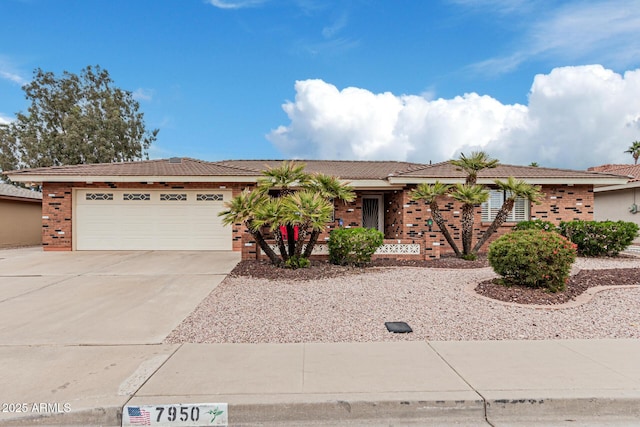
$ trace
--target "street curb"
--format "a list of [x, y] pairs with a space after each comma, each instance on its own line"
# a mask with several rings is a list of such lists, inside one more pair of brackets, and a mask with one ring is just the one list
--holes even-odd
[[488, 399], [486, 405], [487, 418], [490, 422], [527, 421], [572, 421], [578, 419], [598, 419], [602, 421], [611, 418], [634, 420], [640, 425], [640, 399], [633, 397], [628, 398], [620, 397], [613, 398], [599, 397], [597, 398], [571, 398], [565, 399], [561, 398], [549, 399]]
[[229, 425], [241, 427], [266, 426], [293, 426], [309, 424], [328, 425], [371, 423], [376, 424], [401, 423], [420, 423], [420, 425], [438, 425], [451, 421], [483, 424], [485, 420], [485, 405], [482, 399], [471, 401], [360, 401], [328, 400], [324, 402], [304, 402], [289, 404], [243, 404], [230, 406]]
[[[322, 402], [268, 403], [247, 403], [230, 405], [229, 426], [239, 427], [292, 426], [355, 425], [387, 425], [395, 423], [429, 426], [453, 424], [470, 425], [482, 425], [486, 423], [535, 422], [557, 423], [578, 420], [599, 420], [603, 422], [609, 419], [626, 420], [640, 423], [640, 399], [635, 397], [621, 397], [613, 398], [599, 397], [595, 398], [539, 398], [456, 400], [400, 400], [396, 401], [328, 400]], [[120, 427], [122, 418], [122, 407], [103, 407], [74, 412], [55, 414], [47, 416], [26, 417], [0, 420], [0, 426], [85, 426]]]
[[122, 422], [122, 407], [118, 406], [112, 406], [108, 407], [102, 407], [69, 412], [65, 413], [56, 413], [45, 415], [19, 417], [4, 419], [0, 419], [0, 426], [4, 427], [41, 426], [55, 426], [59, 427], [63, 426], [108, 427], [120, 427]]

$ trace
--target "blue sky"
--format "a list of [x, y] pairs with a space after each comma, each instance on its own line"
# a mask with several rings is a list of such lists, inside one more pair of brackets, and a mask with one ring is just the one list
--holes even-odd
[[109, 71], [118, 86], [134, 93], [141, 105], [148, 128], [160, 128], [159, 138], [150, 152], [152, 158], [186, 156], [209, 160], [252, 158], [313, 158], [442, 161], [475, 149], [483, 149], [504, 162], [575, 168], [631, 161], [631, 156], [622, 153], [640, 134], [640, 0], [575, 1], [526, 0], [207, 0], [0, 0], [0, 121], [7, 122], [27, 107], [21, 88], [37, 66], [47, 71], [79, 73], [84, 66], [98, 64]]

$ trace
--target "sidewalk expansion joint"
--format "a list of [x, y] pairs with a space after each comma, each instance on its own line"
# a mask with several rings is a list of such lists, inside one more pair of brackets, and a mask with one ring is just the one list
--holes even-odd
[[450, 367], [453, 372], [466, 384], [482, 399], [484, 410], [484, 419], [486, 423], [493, 427], [495, 426], [488, 420], [487, 408], [487, 399], [483, 396], [481, 392], [479, 391], [460, 374], [454, 366], [450, 364], [448, 360], [441, 355], [435, 347], [431, 345], [431, 342], [427, 341], [427, 344], [437, 355], [446, 365]]
[[[121, 409], [122, 410], [126, 407], [129, 403], [137, 394], [144, 386], [172, 357], [182, 348], [183, 344], [179, 344], [174, 351], [170, 353], [166, 359], [154, 370], [150, 374], [129, 397], [124, 404]], [[121, 410], [120, 415], [122, 417], [122, 412]]]

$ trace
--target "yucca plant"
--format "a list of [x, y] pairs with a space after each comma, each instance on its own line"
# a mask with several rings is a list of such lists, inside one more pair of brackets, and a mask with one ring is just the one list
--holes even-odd
[[294, 251], [290, 256], [301, 257], [307, 234], [314, 231], [321, 232], [331, 218], [333, 207], [332, 203], [318, 193], [307, 190], [303, 190], [288, 195], [282, 199], [282, 203], [281, 218], [283, 222], [294, 226], [298, 226], [298, 239], [295, 245]]
[[[251, 192], [245, 191], [227, 203], [227, 210], [221, 213], [225, 225], [240, 222], [245, 224], [260, 246], [274, 264], [296, 265], [300, 266], [309, 264], [305, 260], [309, 258], [320, 234], [332, 217], [334, 199], [350, 202], [356, 198], [352, 188], [335, 177], [319, 174], [308, 174], [304, 172], [304, 165], [293, 162], [283, 162], [282, 166], [264, 171], [264, 177], [258, 181], [258, 189]], [[274, 235], [280, 256], [267, 245], [261, 232], [262, 228], [269, 228]], [[286, 227], [288, 239], [284, 240], [280, 227]], [[268, 193], [273, 190], [277, 191], [277, 196], [272, 196]], [[295, 239], [295, 227], [298, 227], [298, 240]]]
[[489, 193], [488, 189], [481, 185], [464, 183], [466, 184], [456, 184], [450, 196], [462, 204], [462, 212], [461, 229], [463, 249], [463, 257], [475, 258], [475, 255], [471, 249], [473, 236], [474, 216], [475, 207], [487, 201], [489, 197]]
[[[317, 193], [328, 201], [339, 200], [345, 203], [352, 202], [357, 197], [351, 186], [340, 181], [338, 178], [323, 174], [314, 174], [305, 186], [309, 190]], [[303, 257], [310, 257], [320, 234], [323, 228], [314, 228], [311, 233], [309, 241], [304, 251]]]
[[447, 195], [451, 189], [450, 185], [436, 181], [435, 183], [431, 184], [422, 183], [416, 189], [412, 190], [411, 199], [417, 201], [422, 200], [429, 204], [434, 222], [435, 222], [443, 234], [445, 238], [458, 257], [462, 255], [459, 249], [451, 235], [444, 219], [439, 209], [438, 202], [438, 198]]
[[279, 264], [280, 260], [277, 255], [266, 242], [260, 230], [263, 220], [257, 212], [270, 202], [269, 197], [261, 192], [245, 190], [225, 204], [226, 209], [217, 215], [221, 217], [223, 225], [231, 225], [237, 223], [244, 224], [262, 250], [269, 258], [273, 264]]

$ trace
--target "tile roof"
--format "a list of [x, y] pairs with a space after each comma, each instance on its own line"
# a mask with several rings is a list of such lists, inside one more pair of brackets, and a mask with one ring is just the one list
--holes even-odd
[[592, 167], [587, 170], [591, 171], [600, 172], [614, 173], [618, 175], [622, 175], [632, 177], [629, 182], [633, 182], [640, 181], [640, 165], [636, 164], [607, 164], [603, 165]]
[[0, 183], [0, 197], [18, 198], [27, 199], [33, 199], [42, 200], [42, 193], [40, 192], [18, 187], [14, 185], [4, 183]]
[[[486, 169], [479, 172], [478, 177], [489, 179], [500, 179], [507, 178], [511, 176], [523, 179], [550, 178], [580, 178], [617, 177], [619, 173], [601, 173], [586, 171], [552, 168], [501, 164], [497, 167], [492, 169]], [[449, 162], [442, 162], [431, 165], [426, 165], [421, 169], [403, 173], [401, 177], [426, 178], [437, 178], [444, 179], [448, 178], [459, 179], [463, 179], [467, 175]]]
[[239, 169], [232, 166], [224, 166], [214, 162], [209, 162], [188, 158], [175, 158], [171, 159], [165, 159], [129, 162], [69, 165], [18, 170], [10, 173], [17, 175], [62, 176], [233, 176], [258, 175], [254, 172], [244, 169]]
[[[203, 179], [210, 177], [240, 177], [252, 179], [260, 177], [263, 170], [280, 166], [284, 160], [230, 160], [211, 162], [188, 158], [172, 158], [155, 160], [128, 162], [72, 165], [18, 170], [6, 173], [25, 182], [30, 175], [46, 181], [47, 177], [76, 180], [85, 177], [199, 177]], [[423, 179], [458, 180], [464, 179], [465, 175], [449, 162], [437, 163], [433, 165], [398, 161], [307, 160], [294, 160], [305, 165], [305, 171], [313, 173], [322, 173], [348, 180], [385, 180], [395, 178], [396, 182]], [[490, 179], [501, 179], [511, 176], [532, 181], [539, 179], [551, 179], [556, 180], [571, 179], [599, 181], [619, 178], [624, 174], [616, 170], [609, 173], [537, 167], [507, 165], [503, 164], [493, 169], [484, 170], [479, 173], [479, 178]]]
[[[428, 165], [416, 163], [393, 161], [360, 161], [338, 160], [294, 160], [296, 163], [305, 165], [305, 171], [312, 173], [322, 173], [338, 177], [342, 179], [385, 179], [390, 175], [399, 175], [414, 170], [421, 169]], [[227, 161], [216, 162], [221, 165], [241, 168], [254, 171], [258, 173], [267, 169], [281, 166], [285, 160], [225, 160]]]

